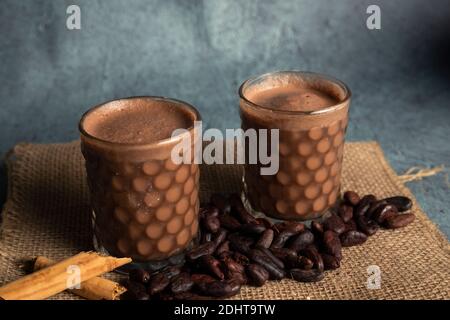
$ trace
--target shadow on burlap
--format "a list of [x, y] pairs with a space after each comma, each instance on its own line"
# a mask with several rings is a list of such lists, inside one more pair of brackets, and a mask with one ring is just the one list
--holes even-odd
[[[414, 212], [417, 218], [413, 224], [401, 230], [381, 230], [363, 245], [344, 249], [341, 268], [327, 273], [324, 281], [317, 283], [298, 283], [292, 280], [272, 281], [261, 288], [243, 287], [236, 299], [450, 299], [450, 245], [445, 237], [421, 210], [411, 193], [400, 181], [386, 161], [378, 144], [374, 142], [346, 143], [342, 176], [343, 190], [350, 189], [363, 194], [372, 193], [379, 197], [402, 194], [414, 199]], [[83, 160], [77, 142], [45, 145], [20, 144], [15, 147], [8, 160], [8, 196], [3, 212], [0, 243], [0, 286], [25, 274], [22, 267], [23, 261], [40, 254], [56, 260], [64, 258], [84, 250], [92, 250], [90, 216]], [[241, 184], [241, 167], [236, 165], [204, 165], [201, 169], [201, 197], [204, 202], [212, 192], [237, 192]], [[377, 265], [381, 271], [381, 289], [367, 289], [368, 275], [367, 267]], [[61, 299], [76, 299], [77, 297], [68, 293], [61, 293], [54, 298]], [[108, 278], [118, 279], [119, 275], [111, 273]]]

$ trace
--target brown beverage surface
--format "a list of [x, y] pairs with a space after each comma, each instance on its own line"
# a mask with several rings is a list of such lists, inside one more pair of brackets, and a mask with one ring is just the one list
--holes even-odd
[[268, 108], [291, 111], [314, 111], [329, 107], [337, 104], [340, 101], [335, 97], [323, 91], [296, 84], [289, 84], [281, 87], [271, 87], [258, 91], [250, 91], [247, 96], [250, 101], [258, 105]]
[[91, 135], [102, 140], [117, 143], [124, 143], [139, 144], [152, 143], [163, 139], [170, 138], [174, 130], [180, 128], [188, 129], [192, 124], [192, 115], [167, 101], [139, 98], [132, 101], [126, 99], [110, 102], [107, 107], [102, 107], [91, 112], [84, 125], [85, 130]]

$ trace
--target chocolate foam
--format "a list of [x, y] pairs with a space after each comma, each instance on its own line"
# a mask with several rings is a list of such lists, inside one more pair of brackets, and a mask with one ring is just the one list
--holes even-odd
[[170, 138], [174, 129], [187, 129], [192, 127], [194, 116], [190, 111], [171, 101], [158, 99], [159, 98], [141, 97], [143, 98], [123, 99], [109, 102], [93, 110], [86, 115], [83, 123], [83, 127], [86, 132], [97, 139], [115, 143], [128, 144], [146, 144], [155, 142], [164, 139]]

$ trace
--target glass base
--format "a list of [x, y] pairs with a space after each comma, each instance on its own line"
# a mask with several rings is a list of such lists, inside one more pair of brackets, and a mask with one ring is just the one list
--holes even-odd
[[[138, 261], [132, 261], [131, 263], [127, 264], [115, 269], [114, 271], [121, 274], [127, 274], [133, 269], [142, 269], [146, 270], [150, 272], [156, 271], [164, 268], [168, 266], [179, 266], [185, 263], [185, 253], [193, 247], [193, 241], [191, 241], [187, 248], [181, 252], [165, 260], [151, 261], [142, 262]], [[112, 255], [101, 245], [94, 233], [93, 239], [93, 243], [94, 249], [98, 252], [102, 254], [108, 255]]]
[[308, 226], [310, 225], [312, 221], [316, 221], [321, 222], [325, 219], [329, 217], [334, 211], [332, 207], [327, 210], [320, 216], [316, 218], [305, 220], [280, 219], [272, 217], [267, 215], [262, 212], [255, 210], [251, 205], [249, 201], [246, 196], [244, 191], [242, 191], [241, 196], [241, 200], [246, 210], [252, 215], [257, 218], [264, 218], [275, 224], [276, 223], [284, 222], [289, 221], [293, 221], [300, 222]]
[[274, 223], [278, 223], [288, 221], [295, 221], [303, 223], [308, 226], [309, 226], [312, 221], [316, 221], [320, 222], [327, 218], [334, 212], [337, 207], [337, 201], [335, 206], [329, 208], [324, 211], [319, 217], [302, 220], [300, 219], [296, 220], [290, 219], [283, 219], [272, 217], [263, 213], [263, 212], [257, 210], [253, 208], [246, 194], [247, 186], [244, 177], [242, 178], [243, 188], [241, 194], [241, 200], [246, 210], [256, 218], [264, 218]]

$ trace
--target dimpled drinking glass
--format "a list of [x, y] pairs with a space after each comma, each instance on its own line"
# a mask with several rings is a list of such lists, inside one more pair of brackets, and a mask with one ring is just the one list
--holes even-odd
[[[340, 191], [341, 173], [345, 136], [348, 120], [348, 112], [350, 101], [350, 92], [346, 85], [340, 81], [330, 77], [314, 73], [295, 71], [282, 71], [262, 75], [245, 81], [240, 88], [240, 112], [243, 129], [279, 129], [279, 171], [274, 175], [260, 175], [261, 164], [246, 164], [243, 177], [244, 187], [243, 197], [248, 209], [256, 213], [263, 213], [268, 216], [279, 219], [305, 220], [318, 218], [335, 205]], [[320, 101], [322, 95], [335, 102], [322, 107], [312, 104], [310, 110], [293, 110], [282, 103], [297, 103], [285, 97], [278, 97], [275, 107], [255, 103], [259, 94], [265, 90], [277, 90], [285, 86], [298, 86], [299, 94], [303, 91], [307, 93], [300, 97], [314, 101]], [[313, 99], [316, 93], [319, 98]]]
[[[200, 120], [200, 116], [196, 109], [188, 104], [177, 100], [158, 97], [134, 97], [107, 102], [93, 108], [84, 114], [80, 122], [81, 146], [85, 161], [92, 206], [95, 243], [97, 249], [119, 257], [125, 256], [133, 258], [133, 262], [144, 264], [146, 268], [157, 269], [169, 264], [175, 264], [181, 261], [183, 252], [197, 235], [199, 202], [199, 169], [197, 164], [175, 164], [171, 157], [171, 151], [185, 135], [191, 135], [191, 154], [193, 154], [193, 144], [195, 134], [194, 121]], [[172, 122], [171, 117], [182, 117], [186, 132], [174, 137], [162, 137], [160, 130], [153, 133], [158, 136], [158, 140], [150, 142], [136, 142], [140, 139], [124, 137], [126, 142], [109, 141], [103, 137], [96, 136], [96, 131], [105, 130], [97, 126], [107, 126], [102, 117], [113, 117], [109, 115], [114, 114], [114, 126], [109, 128], [112, 138], [119, 125], [126, 122], [130, 127], [143, 126], [136, 131], [138, 135], [150, 129], [139, 119], [155, 118], [159, 125]], [[131, 117], [133, 108], [140, 108], [148, 113]], [[164, 110], [158, 108], [171, 108], [169, 113]], [[160, 119], [158, 115], [164, 112], [164, 117]]]

